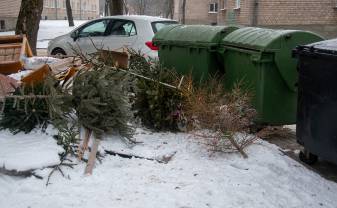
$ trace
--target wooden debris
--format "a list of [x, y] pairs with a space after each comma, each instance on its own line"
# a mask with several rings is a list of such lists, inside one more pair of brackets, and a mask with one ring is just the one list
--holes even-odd
[[83, 140], [82, 145], [81, 144], [79, 148], [78, 159], [81, 160], [82, 160], [84, 153], [88, 148], [88, 146], [90, 138], [92, 131], [88, 129], [85, 129], [85, 135]]
[[36, 83], [41, 82], [45, 79], [50, 72], [50, 69], [48, 65], [43, 65], [41, 68], [34, 70], [26, 76], [21, 79], [21, 80], [23, 83], [31, 85]]
[[95, 138], [93, 140], [93, 144], [91, 150], [88, 161], [85, 171], [85, 174], [88, 175], [92, 175], [92, 172], [95, 164], [97, 151], [98, 151], [98, 147], [100, 142], [100, 140]]
[[30, 47], [27, 39], [25, 35], [19, 36], [21, 35], [13, 35], [11, 36], [0, 36], [0, 73], [6, 75], [14, 73], [16, 73], [23, 68], [23, 58], [26, 57], [32, 57], [33, 55], [32, 51]]
[[172, 154], [165, 155], [159, 158], [151, 158], [140, 156], [135, 155], [131, 154], [121, 153], [114, 151], [109, 150], [105, 150], [105, 154], [106, 153], [110, 155], [117, 156], [128, 159], [136, 158], [139, 159], [143, 159], [151, 161], [155, 161], [159, 163], [165, 163], [165, 164], [169, 162], [173, 157], [176, 153], [177, 152], [170, 153]]

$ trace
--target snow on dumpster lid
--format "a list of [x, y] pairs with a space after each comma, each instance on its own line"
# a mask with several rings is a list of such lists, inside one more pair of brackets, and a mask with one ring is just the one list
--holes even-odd
[[199, 25], [176, 25], [167, 27], [157, 33], [153, 39], [156, 44], [181, 45], [189, 46], [212, 45], [217, 44], [227, 35], [231, 32], [239, 28], [240, 27], [234, 26], [221, 26]]
[[305, 46], [307, 48], [311, 48], [325, 50], [337, 53], [337, 37], [336, 39], [332, 39], [318, 42], [310, 44]]

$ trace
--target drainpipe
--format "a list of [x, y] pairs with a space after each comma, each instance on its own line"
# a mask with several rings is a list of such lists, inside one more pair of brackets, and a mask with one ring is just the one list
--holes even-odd
[[55, 15], [56, 21], [58, 18], [58, 8], [57, 10], [58, 4], [58, 0], [53, 1], [55, 2]]
[[186, 12], [186, 0], [182, 0], [182, 24], [185, 24]]
[[80, 0], [80, 20], [82, 20], [82, 0]]
[[253, 26], [257, 26], [258, 24], [258, 14], [259, 0], [253, 0], [253, 5], [252, 16], [252, 20], [251, 25]]

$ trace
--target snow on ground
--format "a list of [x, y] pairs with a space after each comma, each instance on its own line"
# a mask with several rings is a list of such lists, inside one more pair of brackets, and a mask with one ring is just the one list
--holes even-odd
[[[75, 26], [75, 27], [69, 27], [68, 25], [68, 21], [66, 20], [41, 20], [40, 22], [38, 35], [37, 48], [47, 48], [48, 46], [48, 42], [52, 39], [59, 36], [63, 35], [69, 32], [74, 29], [74, 28], [86, 22], [86, 20], [74, 20]], [[0, 35], [13, 35], [15, 31], [10, 31], [8, 32], [0, 32]]]
[[[50, 135], [41, 135], [41, 133], [35, 132], [29, 134], [19, 133], [14, 136], [8, 131], [0, 131], [0, 167], [4, 167], [8, 170], [14, 170], [23, 171], [54, 165], [59, 163], [59, 157], [58, 153], [64, 152], [60, 146], [56, 145], [56, 141], [52, 139]], [[1, 199], [0, 202], [1, 205]]]
[[[0, 208], [20, 208], [24, 207], [39, 208], [79, 207], [84, 208], [102, 208], [106, 207], [123, 208], [127, 207], [166, 208], [206, 208], [210, 207], [217, 208], [256, 208], [293, 207], [300, 208], [319, 207], [336, 208], [337, 200], [337, 184], [326, 180], [280, 152], [276, 146], [263, 141], [259, 141], [247, 149], [249, 159], [244, 159], [238, 154], [222, 154], [210, 155], [201, 144], [187, 134], [159, 133], [152, 133], [138, 129], [134, 139], [144, 142], [130, 149], [116, 137], [105, 138], [100, 148], [136, 154], [141, 156], [156, 157], [176, 151], [176, 154], [167, 165], [141, 159], [128, 159], [106, 155], [101, 164], [97, 164], [93, 176], [83, 176], [85, 164], [79, 163], [74, 169], [66, 168], [62, 169], [70, 179], [62, 178], [59, 172], [52, 176], [49, 187], [45, 186], [50, 169], [38, 170], [36, 174], [43, 176], [43, 181], [32, 177], [24, 179], [0, 175]], [[28, 145], [27, 138], [19, 138], [25, 135], [9, 137], [8, 133], [1, 132], [2, 137], [6, 136], [6, 142], [15, 144], [20, 140]], [[27, 137], [35, 138], [42, 137], [47, 140], [50, 136], [39, 135], [35, 133]], [[36, 158], [44, 157], [32, 152]], [[24, 150], [22, 145], [16, 148]], [[24, 158], [22, 163], [30, 160]]]

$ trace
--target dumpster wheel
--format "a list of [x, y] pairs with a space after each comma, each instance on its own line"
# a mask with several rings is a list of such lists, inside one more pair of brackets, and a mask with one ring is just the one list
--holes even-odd
[[303, 150], [305, 151], [300, 151], [299, 155], [299, 159], [303, 162], [309, 165], [311, 165], [315, 164], [318, 160], [318, 156], [311, 153], [307, 150]]

